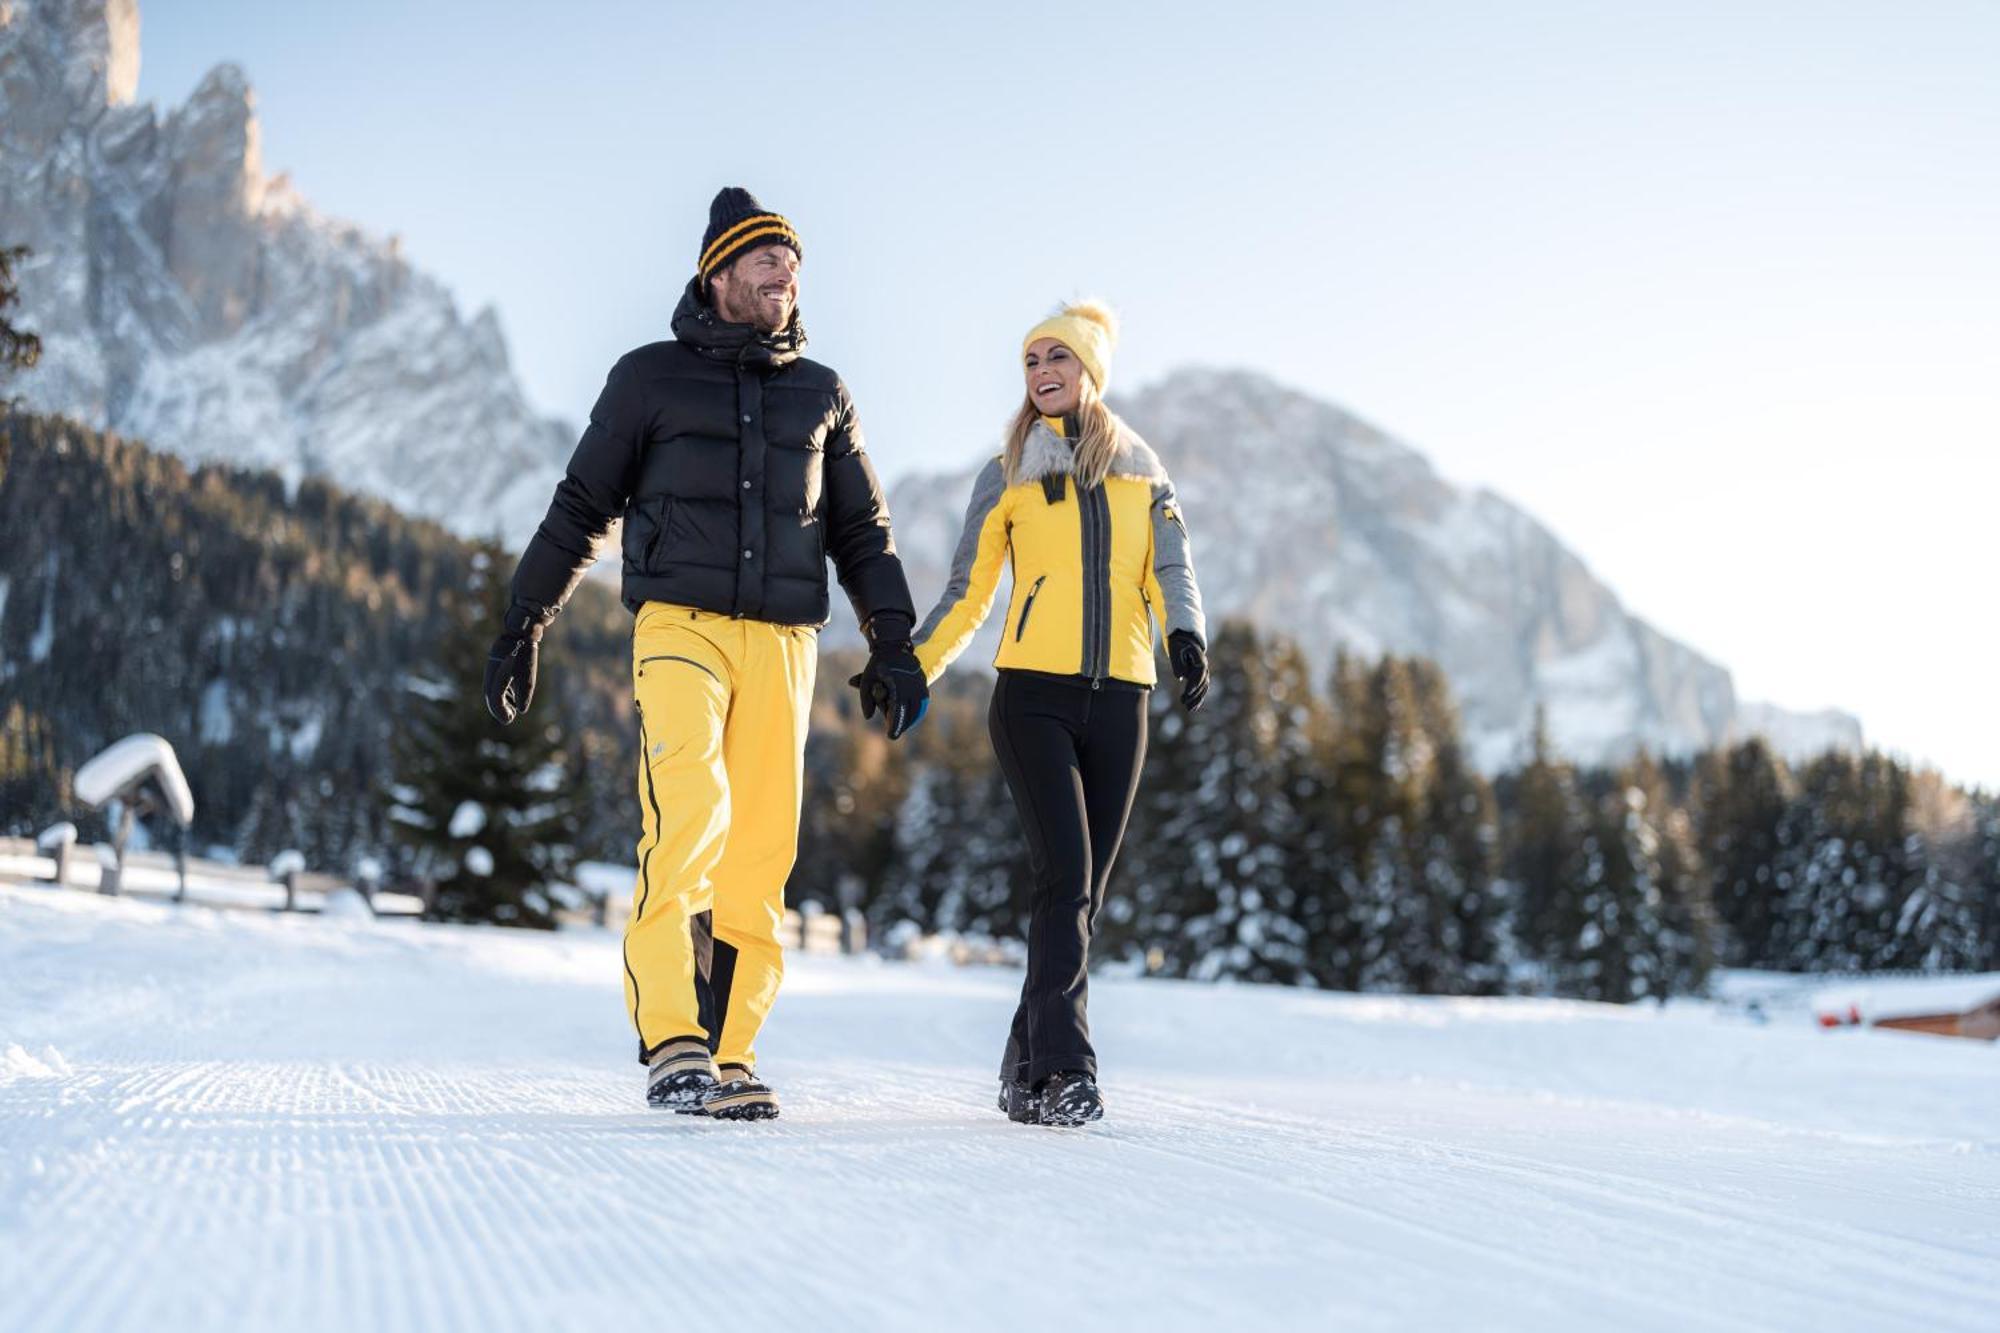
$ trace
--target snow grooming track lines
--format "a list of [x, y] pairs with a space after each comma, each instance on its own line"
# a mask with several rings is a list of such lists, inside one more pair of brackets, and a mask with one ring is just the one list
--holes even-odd
[[[783, 1082], [784, 1118], [748, 1128], [646, 1108], [622, 1009], [618, 937], [280, 920], [0, 887], [0, 1330], [93, 1333], [217, 1328], [491, 1330], [635, 1325], [656, 1314], [662, 1251], [724, 1289], [754, 1290], [765, 1329], [1015, 1328], [1022, 1272], [1085, 1328], [1222, 1328], [1763, 1329], [1989, 1331], [2000, 1288], [2000, 1145], [1988, 1121], [2000, 1084], [1991, 1049], [1865, 1034], [1793, 1036], [1692, 1011], [1679, 1017], [1536, 1002], [1428, 1002], [1103, 979], [1091, 1002], [1113, 1114], [1081, 1133], [1032, 1133], [995, 1112], [989, 1058], [1018, 997], [1019, 973], [795, 957], [760, 1060]], [[1185, 1071], [1189, 1039], [1229, 1048], [1245, 1070]], [[1042, 1201], [1060, 1201], [1077, 1226], [1049, 1227]]]
[[[1148, 1127], [1117, 1137], [1138, 1147], [1317, 1198], [1432, 1242], [1492, 1258], [1588, 1296], [1594, 1288], [1579, 1257], [1606, 1247], [1670, 1258], [1691, 1231], [1727, 1236], [1731, 1242], [1701, 1255], [1700, 1268], [1667, 1265], [1656, 1277], [1660, 1291], [1622, 1293], [1673, 1321], [1686, 1318], [1686, 1281], [1717, 1271], [1785, 1287], [1801, 1306], [1819, 1306], [1818, 1318], [1854, 1317], [1857, 1301], [1874, 1327], [1891, 1327], [1914, 1314], [1925, 1327], [1949, 1327], [1966, 1306], [1932, 1303], [1895, 1285], [1911, 1271], [1925, 1274], [1925, 1286], [1975, 1306], [1999, 1299], [1990, 1257], [1948, 1246], [1916, 1244], [1870, 1231], [1818, 1222], [1806, 1214], [1755, 1207], [1637, 1175], [1569, 1167], [1558, 1161], [1449, 1146], [1408, 1135], [1320, 1126], [1309, 1120], [1238, 1110], [1231, 1119], [1251, 1130], [1228, 1157], [1152, 1141], [1174, 1119], [1199, 1127], [1193, 1138], [1205, 1139], [1209, 1108], [1181, 1097], [1153, 1094], [1121, 1098]], [[1521, 1253], [1519, 1201], [1524, 1193], [1543, 1200], [1555, 1220], [1527, 1254]], [[1825, 1259], [1808, 1271], [1788, 1274], [1768, 1257], [1801, 1241]], [[1400, 1166], [1424, 1159], [1448, 1168], [1439, 1185], [1427, 1191]], [[1704, 1326], [1765, 1328], [1766, 1321], [1711, 1310]], [[1963, 1209], [1966, 1227], [1979, 1225], [1977, 1209]], [[1842, 1292], [1826, 1289], [1837, 1273]]]

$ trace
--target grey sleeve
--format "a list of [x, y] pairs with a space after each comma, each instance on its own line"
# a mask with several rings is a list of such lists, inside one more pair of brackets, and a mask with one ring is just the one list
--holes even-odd
[[[914, 636], [913, 643], [920, 646], [928, 642], [945, 618], [966, 599], [987, 520], [1007, 488], [1001, 459], [996, 457], [986, 464], [975, 480], [961, 535], [956, 547], [945, 591], [937, 604], [926, 617]], [[977, 620], [983, 620], [987, 606], [976, 609]]]
[[1191, 546], [1182, 509], [1170, 478], [1154, 482], [1151, 515], [1153, 531], [1153, 573], [1162, 595], [1165, 633], [1189, 630], [1207, 646], [1205, 615], [1195, 575]]

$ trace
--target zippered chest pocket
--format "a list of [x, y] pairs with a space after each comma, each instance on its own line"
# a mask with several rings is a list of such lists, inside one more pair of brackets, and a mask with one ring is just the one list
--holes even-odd
[[1035, 601], [1047, 578], [1045, 574], [1037, 577], [1030, 588], [1019, 615], [1014, 636], [1014, 642], [1020, 642], [1027, 626]]

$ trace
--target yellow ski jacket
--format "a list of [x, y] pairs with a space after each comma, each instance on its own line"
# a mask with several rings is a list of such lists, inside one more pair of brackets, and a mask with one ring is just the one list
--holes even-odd
[[914, 636], [916, 654], [928, 680], [934, 681], [963, 650], [992, 610], [1003, 562], [1012, 568], [1012, 589], [995, 667], [1118, 680], [1149, 686], [1155, 683], [1154, 626], [1163, 634], [1186, 628], [1207, 644], [1205, 622], [1185, 522], [1173, 485], [1150, 446], [1122, 426], [1118, 452], [1103, 485], [1080, 492], [1073, 478], [1071, 445], [1044, 420], [1032, 429], [1024, 445], [1020, 480], [1008, 486], [1000, 457], [988, 461], [976, 480], [945, 593]]

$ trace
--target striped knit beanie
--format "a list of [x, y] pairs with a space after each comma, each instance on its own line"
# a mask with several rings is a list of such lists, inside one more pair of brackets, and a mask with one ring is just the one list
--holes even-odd
[[781, 241], [803, 257], [798, 234], [783, 216], [767, 210], [746, 190], [739, 187], [727, 187], [718, 192], [711, 204], [709, 223], [703, 237], [702, 248], [697, 267], [699, 280], [705, 282], [745, 250]]

